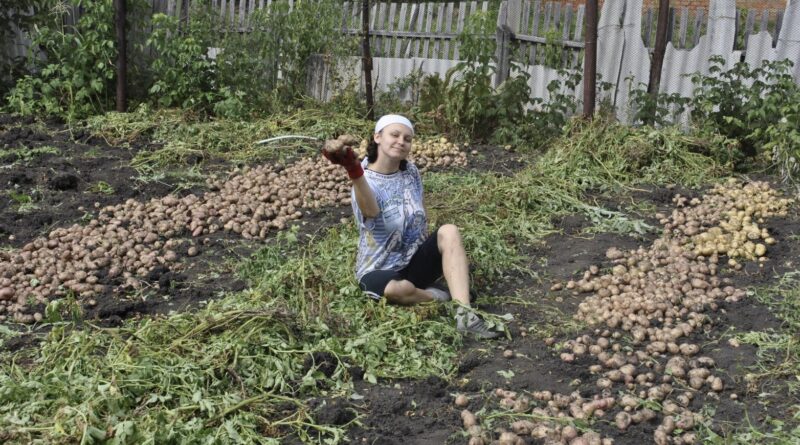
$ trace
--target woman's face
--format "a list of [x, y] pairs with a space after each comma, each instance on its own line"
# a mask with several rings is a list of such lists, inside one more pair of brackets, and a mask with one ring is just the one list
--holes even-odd
[[385, 156], [390, 159], [398, 161], [405, 160], [410, 152], [413, 135], [412, 130], [403, 124], [396, 123], [388, 125], [379, 133], [375, 133], [374, 139], [378, 146], [378, 158]]

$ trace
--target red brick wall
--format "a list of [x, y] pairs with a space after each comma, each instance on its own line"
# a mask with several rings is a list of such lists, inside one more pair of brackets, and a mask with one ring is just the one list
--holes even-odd
[[[785, 9], [786, 0], [736, 0], [736, 4], [738, 8], [762, 10], [765, 9]], [[707, 10], [711, 0], [670, 0], [670, 6], [674, 8], [688, 7], [692, 9], [702, 8]], [[644, 8], [651, 7], [658, 8], [659, 0], [644, 0]], [[566, 1], [563, 3], [583, 4], [585, 0], [575, 0], [573, 1]], [[604, 0], [599, 0], [601, 5]]]

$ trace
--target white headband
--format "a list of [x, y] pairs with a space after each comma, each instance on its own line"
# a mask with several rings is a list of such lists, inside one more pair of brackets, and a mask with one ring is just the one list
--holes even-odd
[[412, 124], [409, 119], [404, 116], [393, 114], [382, 116], [377, 122], [375, 126], [375, 133], [379, 133], [381, 131], [387, 126], [393, 124], [401, 124], [407, 126], [412, 132], [412, 136], [414, 133], [414, 129]]

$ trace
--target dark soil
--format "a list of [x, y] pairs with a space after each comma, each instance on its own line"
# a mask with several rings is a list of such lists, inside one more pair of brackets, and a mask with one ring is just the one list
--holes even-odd
[[[534, 335], [538, 326], [558, 324], [561, 316], [565, 326], [583, 297], [566, 291], [550, 292], [550, 285], [580, 276], [591, 265], [609, 267], [604, 253], [611, 247], [630, 249], [649, 244], [658, 234], [636, 237], [613, 234], [585, 235], [590, 222], [580, 215], [568, 215], [552, 222], [560, 232], [546, 237], [541, 244], [521, 247], [529, 262], [533, 274], [510, 276], [479, 292], [485, 296], [521, 298], [527, 305], [493, 303], [502, 299], [490, 299], [481, 308], [498, 314], [512, 313], [516, 319], [509, 326], [511, 338], [488, 342], [466, 339], [456, 374], [448, 381], [433, 377], [418, 380], [382, 381], [375, 386], [359, 380], [359, 369], [350, 369], [360, 400], [320, 399], [309, 402], [317, 422], [342, 426], [361, 414], [360, 425], [353, 426], [348, 433], [351, 443], [440, 445], [448, 443], [465, 443], [458, 408], [453, 405], [453, 394], [464, 393], [470, 397], [469, 409], [475, 412], [484, 407], [497, 410], [497, 400], [488, 394], [496, 387], [525, 392], [548, 390], [567, 394], [576, 390], [585, 395], [594, 393], [593, 378], [588, 372], [589, 358], [572, 365], [560, 361], [557, 350], [544, 344], [542, 335]], [[45, 146], [55, 147], [60, 153], [1, 160], [0, 167], [0, 248], [18, 247], [56, 227], [82, 222], [98, 206], [112, 205], [130, 198], [144, 200], [172, 193], [174, 185], [156, 182], [142, 183], [135, 180], [138, 175], [128, 164], [137, 151], [113, 146], [80, 135], [75, 141], [66, 130], [54, 123], [42, 131], [29, 120], [0, 116], [0, 149], [32, 149]], [[238, 278], [231, 259], [245, 258], [269, 241], [246, 241], [228, 234], [218, 235], [184, 241], [184, 247], [195, 243], [200, 253], [194, 258], [184, 257], [178, 269], [155, 269], [148, 278], [149, 287], [144, 293], [133, 295], [110, 294], [97, 299], [98, 305], [85, 308], [87, 317], [113, 327], [125, 319], [191, 309], [226, 292], [244, 289], [248, 284]], [[781, 328], [781, 322], [765, 307], [750, 299], [738, 303], [724, 304], [711, 316], [714, 322], [710, 331], [695, 339], [717, 363], [717, 371], [725, 380], [726, 388], [717, 399], [696, 397], [693, 408], [707, 403], [716, 407], [714, 428], [721, 433], [747, 416], [757, 424], [769, 416], [787, 419], [786, 407], [799, 402], [788, 395], [784, 382], [777, 382], [767, 397], [760, 394], [764, 388], [749, 388], [743, 378], [756, 359], [756, 348], [744, 345], [734, 348], [726, 340], [732, 333]], [[777, 275], [797, 268], [800, 245], [793, 237], [800, 235], [800, 216], [796, 212], [787, 217], [768, 221], [767, 227], [779, 242], [770, 248], [767, 265], [748, 264], [741, 272], [727, 273], [739, 287], [748, 288], [772, 282]], [[524, 166], [523, 157], [500, 147], [482, 146], [471, 156], [468, 171], [491, 171], [510, 175]], [[313, 234], [352, 216], [349, 208], [341, 207], [306, 214], [298, 223], [300, 234]], [[606, 422], [597, 422], [591, 427], [621, 444], [651, 443], [656, 421], [631, 428], [623, 434]], [[648, 187], [633, 193], [632, 199], [648, 201], [659, 210], [669, 209], [675, 192], [690, 197], [701, 194], [681, 187], [665, 188]], [[335, 358], [317, 354], [308, 356], [306, 367], [316, 366], [325, 374], [335, 371]], [[36, 344], [36, 335], [25, 335], [8, 341], [2, 348], [13, 350]], [[28, 195], [34, 205], [23, 212], [11, 193]], [[608, 208], [625, 208], [623, 203], [598, 195], [597, 201]], [[559, 342], [589, 331], [557, 334]], [[95, 187], [102, 182], [115, 190], [105, 195]], [[512, 360], [502, 356], [505, 349], [516, 351]], [[519, 333], [524, 326], [533, 334], [524, 337]], [[652, 215], [645, 215], [653, 225]]]

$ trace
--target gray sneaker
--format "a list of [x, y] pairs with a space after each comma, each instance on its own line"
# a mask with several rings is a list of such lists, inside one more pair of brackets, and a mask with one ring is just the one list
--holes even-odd
[[449, 292], [445, 290], [441, 289], [437, 287], [432, 286], [425, 289], [424, 290], [432, 295], [435, 301], [440, 302], [446, 302], [451, 300], [451, 296]]
[[469, 311], [464, 311], [464, 312], [456, 316], [457, 328], [460, 332], [474, 335], [483, 339], [493, 339], [500, 336], [500, 332], [490, 329], [484, 320], [474, 313]]

